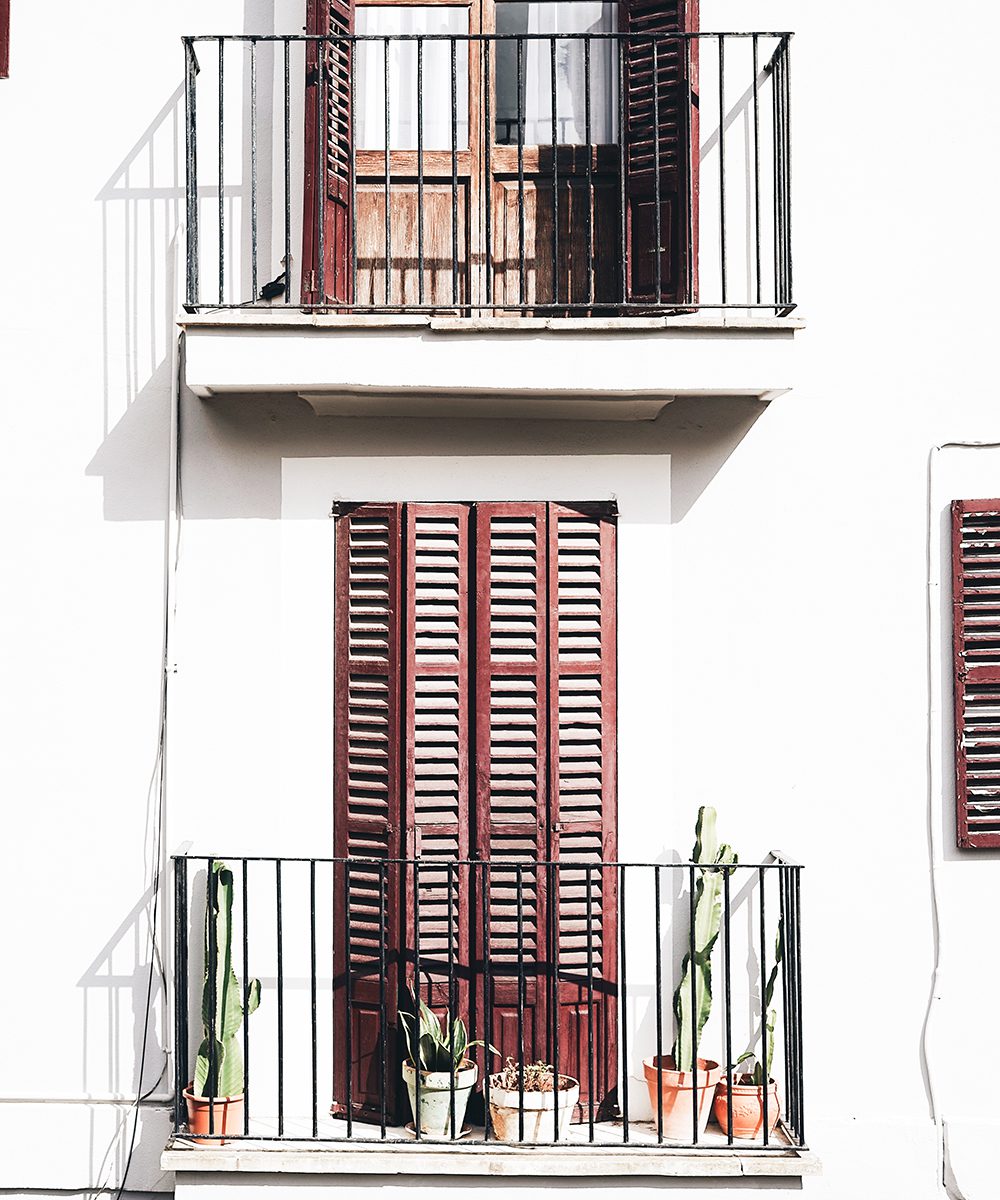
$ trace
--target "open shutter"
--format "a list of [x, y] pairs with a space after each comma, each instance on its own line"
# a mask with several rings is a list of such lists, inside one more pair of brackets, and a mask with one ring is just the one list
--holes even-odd
[[[314, 305], [352, 301], [351, 254], [352, 86], [353, 44], [345, 40], [309, 41], [306, 52], [305, 139], [302, 304]], [[307, 32], [338, 40], [354, 33], [354, 0], [307, 0]]]
[[[698, 41], [660, 36], [626, 38], [624, 52], [627, 267], [628, 297], [633, 304], [673, 305], [696, 301], [698, 158], [697, 99]], [[622, 29], [632, 35], [662, 35], [698, 31], [698, 0], [622, 0]]]
[[[470, 660], [469, 633], [469, 505], [460, 504], [410, 504], [406, 505], [405, 588], [405, 736], [406, 858], [419, 860], [419, 879], [413, 874], [404, 893], [413, 901], [407, 917], [408, 961], [419, 942], [421, 996], [439, 1014], [451, 1004], [454, 1016], [466, 1016], [469, 1008], [469, 867], [449, 865], [470, 857], [469, 682]], [[410, 988], [415, 990], [411, 967]]]
[[491, 1039], [503, 1055], [530, 1061], [545, 1056], [544, 987], [546, 872], [533, 865], [547, 857], [547, 776], [546, 505], [542, 503], [479, 503], [476, 508], [477, 661], [476, 678], [477, 834], [479, 857], [490, 862], [488, 906], [489, 924], [488, 968], [492, 1019]]
[[612, 515], [596, 506], [551, 504], [549, 516], [549, 761], [551, 832], [550, 856], [560, 862], [555, 927], [558, 932], [557, 1014], [560, 1070], [581, 1080], [581, 1110], [593, 1103], [595, 1114], [613, 1086], [616, 1069], [617, 981], [617, 869], [600, 865], [616, 860], [616, 722], [615, 527]]
[[953, 629], [957, 828], [958, 846], [965, 848], [1000, 847], [1000, 499], [967, 501], [955, 500], [952, 506]]
[[[334, 884], [335, 953], [334, 974], [335, 1089], [333, 1111], [373, 1116], [380, 1113], [383, 1071], [379, 1013], [384, 1002], [389, 1026], [384, 1069], [390, 1111], [396, 1080], [396, 1004], [399, 937], [398, 868], [389, 861], [400, 857], [399, 820], [400, 771], [399, 738], [400, 547], [401, 517], [399, 505], [362, 505], [339, 517], [336, 542], [334, 856], [380, 860], [387, 865], [336, 866]], [[350, 1079], [345, 1068], [348, 1047], [353, 1065]]]

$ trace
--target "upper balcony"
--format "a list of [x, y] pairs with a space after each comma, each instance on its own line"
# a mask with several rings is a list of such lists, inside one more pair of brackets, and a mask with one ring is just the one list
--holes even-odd
[[[332, 383], [334, 398], [324, 406], [323, 371], [295, 348], [280, 364], [243, 347], [222, 370], [195, 350], [193, 388], [202, 395], [251, 389], [260, 377], [308, 396], [320, 411], [343, 411], [348, 394], [393, 392], [371, 352], [371, 326], [426, 345], [428, 331], [509, 332], [524, 338], [516, 350], [526, 378], [551, 355], [536, 332], [602, 335], [593, 354], [563, 340], [562, 392], [643, 397], [634, 415], [650, 416], [678, 393], [774, 395], [785, 387], [745, 360], [754, 335], [786, 336], [795, 328], [791, 241], [789, 33], [709, 33], [683, 27], [671, 0], [630, 9], [626, 30], [619, 29], [619, 5], [593, 0], [562, 4], [484, 0], [484, 4], [362, 4], [341, 19], [334, 4], [329, 29], [303, 35], [186, 38], [187, 327], [210, 339], [220, 331], [337, 328], [342, 334], [338, 363], [354, 344], [365, 368]], [[724, 330], [737, 340], [721, 376], [698, 383], [679, 372], [651, 394], [644, 367], [633, 374], [608, 358], [606, 335], [660, 335], [676, 327], [701, 337]], [[427, 351], [409, 382], [411, 389], [435, 390], [457, 360]], [[475, 349], [461, 369], [474, 375], [483, 356]], [[469, 395], [488, 396], [488, 378], [471, 382]]]

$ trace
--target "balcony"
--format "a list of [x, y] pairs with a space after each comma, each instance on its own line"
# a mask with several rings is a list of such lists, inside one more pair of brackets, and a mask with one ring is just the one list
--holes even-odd
[[[176, 1061], [174, 1130], [162, 1164], [171, 1170], [273, 1170], [276, 1148], [311, 1152], [311, 1170], [364, 1173], [381, 1170], [388, 1150], [395, 1174], [435, 1169], [488, 1174], [573, 1173], [704, 1174], [721, 1174], [800, 1175], [812, 1172], [805, 1141], [802, 1041], [800, 866], [781, 859], [730, 867], [585, 861], [463, 861], [425, 856], [418, 860], [228, 858], [234, 881], [232, 959], [239, 980], [262, 979], [262, 1002], [238, 1032], [246, 1068], [245, 1103], [237, 1121], [192, 1142], [183, 1097], [201, 1038], [203, 981], [217, 974], [204, 969], [212, 858], [174, 858], [174, 998]], [[693, 1061], [733, 1064], [746, 1045], [759, 1047], [762, 1022], [774, 1026], [772, 1112], [749, 1138], [733, 1136], [731, 1101], [723, 1100], [706, 1126], [694, 1118], [675, 1129], [660, 1081], [674, 1040], [673, 998], [692, 942], [693, 897], [702, 881], [720, 879], [721, 926], [714, 952], [714, 1005], [703, 1030], [691, 1029]], [[443, 1129], [419, 1128], [401, 1078], [404, 1044], [400, 1012], [411, 1009], [416, 994], [440, 1017], [463, 1017], [471, 1038], [493, 1042], [500, 1058], [470, 1049], [478, 1070], [463, 1124], [453, 1075]], [[558, 1102], [535, 1127], [523, 1117], [501, 1145], [487, 1115], [503, 1058], [513, 1060], [523, 1103], [523, 1065], [543, 1060], [577, 1082], [560, 1120]], [[218, 963], [219, 939], [209, 931], [208, 958]]]

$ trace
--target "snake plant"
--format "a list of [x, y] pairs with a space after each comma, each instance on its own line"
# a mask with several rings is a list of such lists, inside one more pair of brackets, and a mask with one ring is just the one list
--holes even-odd
[[712, 1000], [711, 958], [721, 927], [724, 872], [737, 862], [737, 856], [728, 844], [719, 845], [716, 830], [716, 810], [703, 805], [698, 812], [692, 862], [705, 865], [696, 873], [694, 908], [694, 926], [688, 950], [682, 959], [680, 981], [674, 994], [673, 1007], [676, 1024], [676, 1038], [673, 1048], [673, 1060], [676, 1071], [687, 1072], [693, 1069], [695, 1037], [699, 1038], [710, 1015]]
[[[408, 1058], [412, 1066], [418, 1067], [423, 1072], [457, 1072], [465, 1059], [467, 1050], [475, 1046], [486, 1046], [482, 1040], [469, 1041], [465, 1024], [461, 1018], [456, 1018], [449, 1030], [445, 1016], [438, 1018], [422, 999], [418, 1006], [418, 1016], [400, 1009], [399, 1015], [404, 1027]], [[500, 1053], [492, 1046], [488, 1046], [493, 1053]]]
[[736, 1067], [752, 1060], [754, 1064], [751, 1081], [756, 1087], [763, 1087], [766, 1079], [771, 1078], [775, 1044], [776, 1009], [771, 1007], [775, 985], [784, 954], [783, 915], [779, 920], [776, 939], [774, 961], [765, 988], [762, 1010], [766, 1015], [761, 1033], [762, 1039], [765, 1043], [764, 1055], [766, 1066], [761, 1061], [754, 1048], [754, 1038], [745, 1052], [737, 1059]]
[[[241, 1047], [237, 1035], [243, 1020], [257, 1009], [260, 998], [260, 980], [251, 979], [242, 995], [232, 964], [232, 942], [233, 873], [223, 862], [214, 861], [209, 882], [209, 902], [206, 914], [205, 969], [202, 1005], [204, 1038], [199, 1048], [194, 1079], [194, 1095], [205, 1098], [242, 1096], [244, 1086], [244, 1065]], [[214, 1034], [214, 1054], [210, 1050]]]

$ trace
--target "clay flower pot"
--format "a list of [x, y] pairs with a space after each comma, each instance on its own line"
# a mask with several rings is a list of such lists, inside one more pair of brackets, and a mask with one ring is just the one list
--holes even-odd
[[558, 1091], [523, 1091], [523, 1097], [519, 1089], [508, 1089], [500, 1086], [501, 1075], [490, 1076], [489, 1098], [490, 1120], [497, 1140], [507, 1143], [521, 1143], [521, 1122], [519, 1114], [523, 1110], [523, 1143], [551, 1143], [555, 1142], [556, 1100], [558, 1095], [559, 1140], [563, 1142], [567, 1137], [573, 1112], [579, 1100], [580, 1090], [579, 1080], [560, 1074]]
[[[223, 1145], [226, 1139], [218, 1135], [241, 1136], [244, 1130], [244, 1095], [232, 1097], [217, 1097], [213, 1099], [194, 1095], [192, 1080], [183, 1093], [187, 1106], [189, 1135], [193, 1141], [206, 1145]], [[212, 1129], [210, 1136], [210, 1122]]]
[[[764, 1124], [763, 1103], [764, 1088], [750, 1083], [736, 1082], [746, 1076], [734, 1076], [732, 1091], [732, 1137], [750, 1140], [761, 1138]], [[714, 1102], [714, 1111], [716, 1119], [723, 1131], [728, 1134], [728, 1079], [724, 1074], [717, 1085]], [[768, 1088], [768, 1133], [773, 1132], [779, 1117], [780, 1108], [776, 1081], [771, 1077]]]
[[[461, 1135], [469, 1097], [478, 1077], [478, 1066], [466, 1058], [454, 1075], [448, 1071], [420, 1071], [419, 1126], [421, 1136], [440, 1137], [451, 1137], [451, 1081], [454, 1077], [455, 1115], [455, 1138]], [[416, 1070], [408, 1061], [402, 1064], [403, 1078], [407, 1088], [416, 1128], [417, 1107]]]
[[697, 1088], [695, 1092], [693, 1072], [680, 1072], [675, 1070], [672, 1055], [644, 1059], [643, 1066], [653, 1114], [654, 1126], [658, 1119], [659, 1102], [658, 1095], [662, 1096], [663, 1136], [669, 1140], [692, 1142], [694, 1113], [697, 1106], [699, 1137], [704, 1134], [712, 1108], [712, 1098], [722, 1072], [719, 1062], [701, 1058], [697, 1060]]

